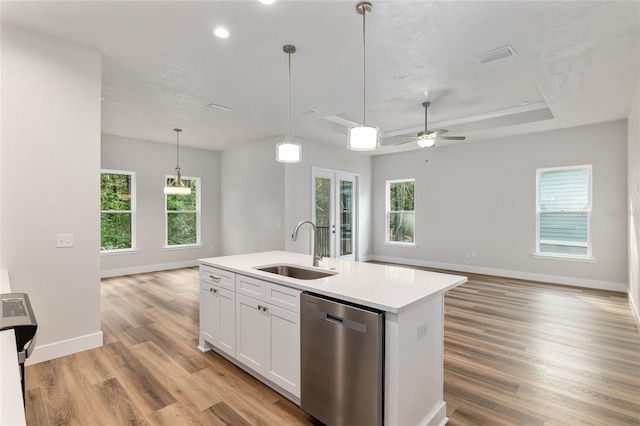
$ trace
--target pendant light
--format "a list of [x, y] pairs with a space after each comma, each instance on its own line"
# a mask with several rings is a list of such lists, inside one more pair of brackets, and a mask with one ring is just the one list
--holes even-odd
[[368, 2], [361, 2], [356, 7], [357, 13], [362, 15], [363, 19], [363, 56], [363, 120], [361, 125], [356, 125], [349, 128], [348, 135], [348, 148], [352, 150], [366, 151], [377, 149], [380, 145], [380, 134], [378, 126], [366, 125], [366, 66], [365, 19], [366, 14], [371, 12], [373, 6]]
[[283, 45], [283, 50], [288, 56], [288, 124], [286, 137], [284, 142], [278, 143], [276, 147], [276, 160], [285, 163], [296, 163], [301, 161], [301, 145], [290, 141], [291, 119], [291, 54], [296, 52], [296, 47], [292, 45]]
[[182, 129], [177, 128], [172, 129], [176, 132], [177, 143], [176, 146], [177, 159], [177, 163], [175, 168], [176, 174], [175, 178], [172, 183], [165, 186], [164, 191], [165, 194], [174, 195], [191, 195], [191, 188], [185, 186], [181, 179], [181, 175], [179, 163], [179, 135]]

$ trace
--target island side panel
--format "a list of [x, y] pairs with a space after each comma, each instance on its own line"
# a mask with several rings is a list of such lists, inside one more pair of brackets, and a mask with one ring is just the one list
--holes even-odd
[[443, 314], [443, 293], [438, 293], [414, 305], [398, 314], [386, 313], [385, 325], [385, 424], [390, 426], [399, 425], [444, 425], [448, 420], [446, 416], [446, 406], [443, 400], [443, 347], [444, 343]]

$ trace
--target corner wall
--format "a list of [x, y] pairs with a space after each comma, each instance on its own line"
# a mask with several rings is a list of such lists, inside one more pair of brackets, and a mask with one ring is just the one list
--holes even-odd
[[[28, 363], [44, 361], [102, 345], [100, 317], [99, 196], [101, 85], [101, 56], [100, 52], [41, 35], [3, 22], [1, 32], [2, 69], [1, 73], [2, 97], [1, 231], [2, 267], [8, 269], [13, 291], [28, 293], [38, 322], [36, 348]], [[73, 248], [56, 248], [56, 237], [58, 233], [73, 234]]]
[[[438, 146], [434, 149], [374, 157], [374, 251], [376, 259], [456, 270], [622, 291], [627, 291], [627, 218], [623, 213], [626, 209], [626, 157], [627, 125], [626, 120], [480, 142], [469, 139], [463, 143]], [[581, 164], [593, 164], [593, 195], [592, 234], [594, 263], [532, 258], [535, 247], [535, 208], [536, 168]], [[412, 177], [416, 179], [416, 248], [392, 247], [384, 243], [385, 221], [385, 180]], [[475, 252], [475, 258], [467, 258], [467, 252]]]
[[628, 219], [628, 252], [629, 264], [628, 268], [629, 280], [629, 288], [628, 292], [630, 304], [640, 331], [640, 80], [639, 78], [630, 109], [628, 124], [627, 165], [628, 175], [628, 207], [626, 211]]
[[[121, 254], [106, 254], [101, 256], [101, 275], [105, 277], [160, 270], [197, 265], [197, 259], [215, 256], [220, 253], [220, 154], [215, 151], [198, 149], [180, 146], [180, 161], [183, 175], [201, 178], [201, 247], [195, 247], [176, 249], [165, 249], [165, 213], [163, 185], [166, 174], [173, 176], [176, 158], [175, 145], [171, 145], [104, 134], [101, 143], [101, 168], [136, 172], [136, 247], [140, 252]], [[180, 139], [188, 142], [189, 134], [187, 128]], [[167, 132], [173, 131], [168, 127]]]

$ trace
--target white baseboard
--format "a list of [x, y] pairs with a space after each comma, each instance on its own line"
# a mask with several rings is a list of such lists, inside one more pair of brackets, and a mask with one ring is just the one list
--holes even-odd
[[96, 333], [40, 346], [36, 344], [36, 346], [30, 357], [26, 360], [25, 365], [30, 365], [69, 355], [91, 349], [103, 346], [103, 332], [100, 331]]
[[623, 283], [595, 280], [573, 277], [569, 277], [527, 272], [485, 267], [418, 260], [374, 255], [371, 260], [440, 269], [444, 269], [453, 271], [473, 273], [511, 278], [520, 279], [573, 286], [621, 292], [628, 292], [627, 284]]
[[629, 303], [632, 314], [635, 320], [638, 331], [640, 334], [640, 314], [639, 307], [632, 297], [631, 293], [629, 293], [628, 296]]
[[197, 266], [199, 265], [198, 260], [189, 260], [187, 261], [175, 262], [163, 264], [146, 265], [127, 268], [103, 270], [99, 273], [101, 278], [105, 278], [128, 275], [161, 271], [166, 270]]

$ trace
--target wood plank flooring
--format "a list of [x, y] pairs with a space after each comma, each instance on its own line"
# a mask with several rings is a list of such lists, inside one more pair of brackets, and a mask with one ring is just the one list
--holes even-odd
[[[624, 294], [590, 290], [469, 274], [469, 282], [449, 292], [445, 298], [445, 357], [444, 396], [451, 425], [640, 425], [640, 337]], [[26, 367], [26, 412], [28, 425], [306, 425], [318, 424], [296, 406], [213, 352], [201, 353], [197, 348], [199, 300], [197, 267], [107, 279], [102, 280], [102, 327], [105, 343], [103, 347]]]

